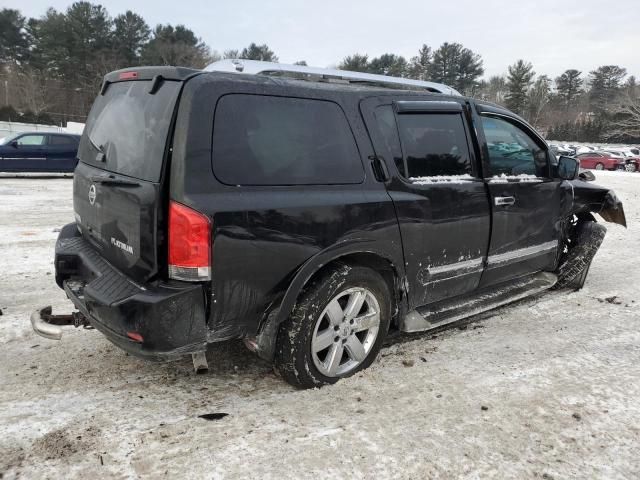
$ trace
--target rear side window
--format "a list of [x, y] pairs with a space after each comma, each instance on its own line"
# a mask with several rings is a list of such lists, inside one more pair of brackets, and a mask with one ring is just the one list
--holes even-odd
[[73, 138], [59, 135], [51, 135], [49, 138], [49, 145], [56, 146], [67, 146], [71, 147], [76, 145], [76, 141]]
[[390, 154], [391, 154], [398, 169], [401, 174], [406, 177], [405, 167], [399, 140], [397, 126], [392, 105], [383, 105], [377, 107], [375, 110], [375, 117], [386, 146]]
[[425, 113], [421, 114], [401, 114], [397, 116], [400, 135], [406, 166], [407, 176], [410, 178], [466, 175], [472, 173], [469, 148], [467, 142], [463, 119], [461, 114], [446, 113]]
[[222, 97], [216, 107], [213, 138], [213, 169], [216, 176], [223, 183], [233, 185], [279, 185], [346, 184], [361, 183], [365, 176], [355, 141], [344, 113], [337, 104], [326, 101], [268, 96], [233, 94]]

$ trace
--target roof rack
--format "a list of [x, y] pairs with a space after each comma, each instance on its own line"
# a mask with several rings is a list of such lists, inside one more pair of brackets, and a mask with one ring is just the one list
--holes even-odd
[[226, 59], [212, 63], [203, 70], [207, 71], [226, 72], [262, 75], [285, 76], [301, 79], [353, 84], [367, 84], [391, 88], [400, 88], [416, 90], [427, 90], [433, 92], [460, 96], [459, 92], [446, 85], [437, 83], [389, 76], [334, 69], [330, 69], [243, 59]]

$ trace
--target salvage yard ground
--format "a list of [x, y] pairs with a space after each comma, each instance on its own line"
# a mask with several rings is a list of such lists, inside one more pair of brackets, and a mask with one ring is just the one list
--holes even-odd
[[[609, 234], [595, 260], [585, 288], [579, 292], [550, 292], [483, 316], [467, 326], [390, 345], [370, 369], [332, 387], [308, 391], [295, 391], [237, 342], [217, 346], [208, 353], [210, 372], [195, 376], [189, 359], [173, 364], [152, 364], [126, 355], [95, 331], [68, 329], [59, 343], [32, 334], [29, 322], [30, 311], [50, 303], [56, 313], [70, 312], [71, 305], [53, 281], [53, 248], [58, 228], [73, 220], [70, 178], [0, 177], [0, 404], [0, 478], [317, 478], [640, 478], [640, 178], [639, 174], [597, 172], [598, 182], [613, 188], [625, 203], [629, 230], [608, 223]], [[200, 415], [225, 413], [206, 420]]]

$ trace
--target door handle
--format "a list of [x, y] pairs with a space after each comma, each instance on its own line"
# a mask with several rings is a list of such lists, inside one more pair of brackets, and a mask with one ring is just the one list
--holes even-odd
[[498, 206], [507, 206], [515, 204], [515, 198], [511, 196], [507, 197], [495, 197], [495, 205]]

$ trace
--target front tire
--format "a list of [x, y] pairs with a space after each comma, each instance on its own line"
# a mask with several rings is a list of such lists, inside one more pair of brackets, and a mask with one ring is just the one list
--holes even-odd
[[595, 169], [598, 170], [604, 170], [604, 164], [600, 163], [598, 163], [597, 165], [596, 163]]
[[567, 253], [563, 257], [556, 272], [558, 279], [554, 287], [555, 289], [566, 288], [578, 290], [583, 287], [587, 277], [591, 263], [604, 239], [606, 233], [606, 229], [603, 225], [599, 224], [594, 221], [582, 221], [577, 226]]
[[389, 327], [391, 316], [391, 294], [386, 282], [377, 272], [365, 267], [340, 264], [313, 279], [303, 294], [291, 315], [279, 328], [275, 361], [276, 368], [287, 382], [298, 387], [309, 388], [332, 384], [371, 365], [379, 352]]

